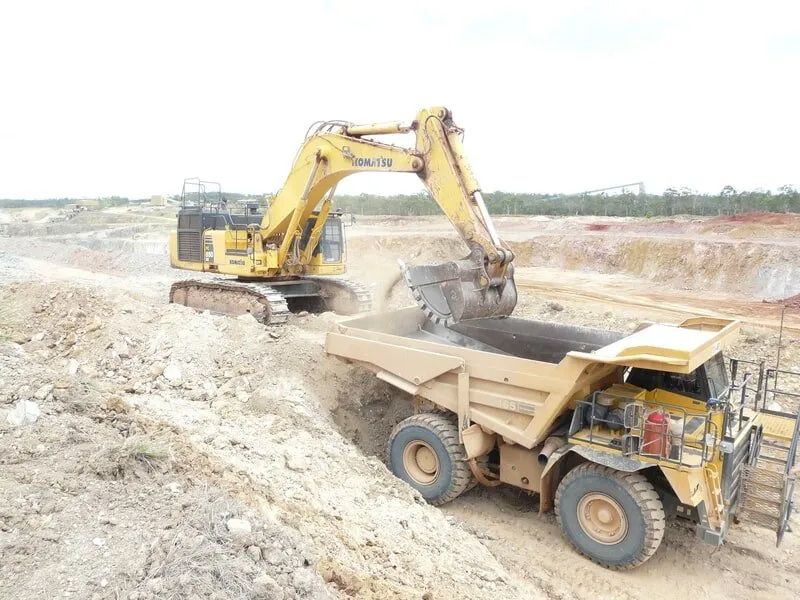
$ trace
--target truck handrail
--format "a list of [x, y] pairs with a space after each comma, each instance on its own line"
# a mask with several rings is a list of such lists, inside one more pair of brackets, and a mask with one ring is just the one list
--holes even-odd
[[[682, 467], [695, 467], [702, 466], [711, 459], [718, 448], [721, 438], [717, 426], [705, 412], [691, 412], [680, 406], [638, 398], [633, 400], [629, 397], [613, 394], [602, 390], [593, 393], [590, 398], [577, 402], [570, 431], [570, 440], [575, 441], [583, 441], [595, 446], [601, 446], [618, 451], [624, 456], [636, 456]], [[666, 456], [645, 452], [642, 442], [646, 426], [645, 415], [655, 411], [666, 411], [680, 420], [680, 435], [672, 433], [668, 429], [663, 438], [679, 450], [675, 458], [672, 451]], [[624, 436], [611, 438], [607, 443], [599, 434], [596, 428], [613, 424], [609, 419], [597, 416], [598, 398], [602, 396], [614, 399], [641, 408], [639, 421], [622, 425], [630, 432]], [[695, 432], [702, 427], [702, 434], [693, 441], [699, 452], [699, 464], [690, 464], [683, 456], [687, 447], [686, 430], [687, 422], [702, 419], [694, 428]], [[585, 429], [581, 425], [586, 423], [588, 411], [588, 436], [580, 433]]]

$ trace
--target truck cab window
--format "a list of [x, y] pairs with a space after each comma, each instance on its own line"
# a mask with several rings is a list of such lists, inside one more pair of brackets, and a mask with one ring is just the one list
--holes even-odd
[[703, 396], [703, 387], [698, 373], [702, 368], [687, 374], [671, 373], [639, 368], [634, 368], [629, 371], [626, 382], [644, 389], [651, 390], [659, 388], [667, 391], [689, 395], [699, 398]]
[[709, 392], [711, 397], [718, 399], [727, 393], [729, 386], [728, 374], [724, 362], [723, 356], [720, 352], [707, 361], [704, 366], [706, 375], [708, 379]]

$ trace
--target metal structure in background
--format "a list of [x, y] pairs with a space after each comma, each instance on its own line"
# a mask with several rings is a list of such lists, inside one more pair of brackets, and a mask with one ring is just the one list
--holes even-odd
[[646, 193], [644, 181], [623, 184], [572, 193], [560, 194], [539, 199], [546, 201], [560, 199], [566, 196], [588, 196], [594, 194], [615, 190], [619, 190], [623, 193], [625, 193], [631, 188], [636, 187], [639, 195]]
[[587, 195], [614, 190], [621, 190], [624, 194], [630, 188], [637, 187], [638, 189], [637, 194], [646, 194], [644, 182], [636, 182], [619, 185], [580, 192], [575, 195]]

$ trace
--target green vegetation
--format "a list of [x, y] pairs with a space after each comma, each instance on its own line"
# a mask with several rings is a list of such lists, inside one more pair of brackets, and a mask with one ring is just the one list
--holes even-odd
[[[495, 192], [485, 194], [486, 203], [491, 214], [552, 215], [592, 215], [650, 217], [682, 214], [716, 216], [752, 212], [787, 212], [800, 213], [800, 192], [792, 186], [784, 185], [775, 192], [759, 190], [740, 192], [727, 185], [716, 195], [701, 194], [688, 188], [669, 188], [662, 194], [636, 194], [550, 195], [546, 194]], [[440, 210], [425, 191], [415, 194], [385, 196], [371, 194], [349, 195], [336, 195], [336, 207], [346, 212], [361, 215], [437, 215]], [[62, 198], [45, 200], [0, 200], [0, 208], [60, 206], [80, 201], [75, 199]], [[263, 200], [264, 196], [229, 192], [223, 192], [231, 206], [248, 201]], [[132, 201], [127, 198], [114, 196], [99, 199], [102, 207], [122, 205]], [[186, 194], [191, 199], [196, 199], [196, 194]]]
[[[791, 212], [800, 213], [800, 192], [791, 186], [783, 186], [775, 193], [762, 190], [739, 192], [727, 185], [718, 195], [701, 194], [686, 188], [678, 189], [670, 188], [660, 195], [649, 194], [587, 195], [557, 195], [497, 192], [487, 193], [484, 197], [491, 214], [554, 215], [597, 215], [647, 217], [683, 214], [716, 216], [736, 214], [744, 212]], [[336, 196], [336, 206], [345, 212], [368, 215], [437, 215], [441, 212], [426, 192], [412, 195], [381, 196], [368, 194], [353, 196]]]
[[[79, 203], [88, 199], [84, 198], [77, 199], [71, 198], [53, 198], [51, 199], [35, 199], [31, 200], [25, 199], [0, 199], [0, 208], [29, 208], [52, 207], [62, 207], [69, 204]], [[126, 205], [132, 201], [126, 197], [112, 196], [102, 198], [90, 199], [99, 201], [99, 206], [103, 208], [113, 206]]]

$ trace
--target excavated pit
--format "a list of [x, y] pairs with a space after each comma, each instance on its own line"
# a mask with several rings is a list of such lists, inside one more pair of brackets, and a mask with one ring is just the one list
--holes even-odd
[[604, 273], [621, 273], [680, 289], [706, 290], [764, 297], [784, 297], [800, 292], [800, 246], [738, 240], [713, 241], [674, 238], [612, 237], [548, 235], [538, 237], [529, 242], [515, 244], [524, 266], [543, 266], [571, 270], [586, 270]]
[[[781, 298], [800, 293], [800, 244], [739, 240], [707, 240], [649, 236], [624, 237], [609, 235], [557, 234], [538, 235], [525, 240], [511, 240], [509, 244], [515, 254], [516, 269], [544, 267], [571, 271], [626, 275], [663, 287], [679, 290], [689, 289], [767, 298]], [[372, 261], [367, 265], [353, 265], [362, 275], [387, 281], [387, 273], [397, 269], [398, 258], [414, 265], [440, 261], [445, 257], [459, 256], [465, 250], [460, 241], [452, 237], [406, 236], [381, 237], [374, 236], [353, 238], [349, 241], [352, 256], [368, 255]], [[396, 293], [397, 284], [393, 281], [386, 294], [391, 297]]]
[[[774, 536], [743, 523], [731, 528], [729, 543], [712, 552], [697, 541], [691, 527], [671, 527], [665, 544], [651, 562], [624, 577], [583, 560], [562, 540], [554, 516], [535, 514], [530, 497], [477, 488], [438, 510], [424, 505], [385, 471], [385, 446], [392, 427], [412, 411], [407, 397], [367, 371], [324, 356], [323, 334], [341, 319], [329, 313], [293, 319], [274, 337], [259, 324], [189, 311], [165, 304], [170, 283], [188, 274], [170, 269], [165, 254], [150, 253], [124, 242], [139, 241], [138, 233], [115, 229], [97, 247], [89, 248], [78, 235], [0, 238], [0, 281], [28, 281], [6, 289], [0, 326], [0, 359], [13, 366], [0, 375], [0, 389], [8, 399], [34, 398], [40, 384], [56, 387], [41, 401], [41, 420], [20, 435], [5, 434], [10, 459], [4, 467], [5, 519], [22, 539], [8, 545], [0, 569], [0, 587], [19, 599], [54, 597], [77, 585], [73, 598], [100, 594], [103, 577], [111, 581], [106, 590], [139, 586], [152, 597], [160, 597], [139, 569], [158, 565], [177, 534], [183, 534], [194, 506], [211, 506], [200, 494], [207, 481], [228, 486], [258, 514], [245, 515], [255, 525], [276, 513], [303, 543], [282, 544], [304, 559], [309, 545], [318, 550], [307, 558], [334, 594], [374, 600], [387, 597], [482, 598], [596, 598], [599, 589], [609, 597], [673, 598], [676, 577], [711, 596], [742, 600], [761, 594], [791, 597], [799, 582], [792, 558], [797, 552], [797, 536], [788, 536], [781, 549], [774, 548]], [[394, 258], [431, 262], [466, 254], [447, 226], [418, 219], [399, 219], [384, 227], [362, 219], [350, 232], [350, 277], [379, 286], [390, 285], [398, 270]], [[96, 450], [124, 442], [121, 432], [135, 426], [156, 433], [170, 432], [179, 467], [109, 485], [87, 469]], [[679, 321], [680, 315], [653, 314], [654, 306], [611, 305], [595, 298], [590, 303], [525, 289], [517, 311], [521, 316], [627, 331], [646, 318]], [[620, 220], [586, 232], [587, 220], [498, 218], [499, 230], [516, 245], [532, 248], [535, 236], [576, 238], [611, 248]], [[730, 354], [775, 360], [777, 329], [757, 330], [748, 325]], [[234, 559], [224, 565], [243, 567], [248, 583], [271, 563], [249, 559], [242, 545], [228, 546]], [[181, 578], [191, 567], [163, 573], [161, 595], [188, 591]], [[800, 369], [796, 334], [786, 331], [781, 364]], [[589, 261], [581, 249], [575, 272], [590, 274], [591, 264], [618, 270], [620, 265]], [[81, 232], [130, 225], [131, 214], [124, 223], [70, 225]], [[162, 369], [176, 364], [183, 382], [167, 380]], [[164, 241], [175, 220], [169, 219], [162, 231], [145, 237]], [[86, 561], [87, 552], [108, 552], [113, 560]], [[520, 264], [531, 265], [537, 257], [520, 249]], [[776, 234], [776, 246], [791, 246], [793, 237]], [[666, 281], [664, 286], [683, 299], [679, 282]], [[403, 288], [396, 289], [396, 305], [408, 304]], [[655, 238], [663, 220], [645, 224]], [[218, 577], [219, 597], [231, 595]], [[117, 525], [99, 519], [111, 510]], [[402, 235], [392, 235], [388, 228], [403, 224]], [[649, 287], [658, 279], [640, 278], [639, 285]], [[739, 577], [708, 577], [733, 570]], [[96, 536], [107, 542], [102, 549], [92, 541]]]
[[[787, 298], [800, 293], [800, 218], [793, 215], [752, 215], [713, 218], [631, 219], [591, 218], [497, 217], [497, 227], [515, 252], [518, 277], [524, 276], [524, 269], [549, 268], [575, 272], [621, 274], [664, 289], [732, 294], [761, 299]], [[163, 269], [169, 231], [174, 227], [174, 217], [155, 210], [134, 211], [85, 211], [66, 221], [42, 222], [48, 215], [32, 214], [36, 221], [16, 221], [11, 213], [5, 215], [3, 234], [12, 238], [33, 238], [46, 243], [56, 243], [70, 264], [92, 263], [96, 258], [118, 271], [125, 268]], [[408, 298], [399, 284], [398, 258], [411, 265], [436, 263], [465, 256], [468, 250], [442, 218], [364, 218], [348, 231], [348, 276], [373, 284], [376, 300], [389, 296], [388, 307]]]
[[385, 463], [387, 455], [387, 445], [391, 432], [395, 425], [413, 414], [413, 408], [411, 400], [407, 395], [379, 381], [370, 372], [369, 377], [380, 385], [373, 384], [369, 394], [342, 394], [335, 407], [330, 410], [331, 417], [341, 434], [361, 450], [365, 455], [374, 456]]

